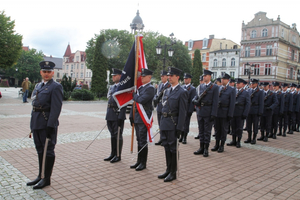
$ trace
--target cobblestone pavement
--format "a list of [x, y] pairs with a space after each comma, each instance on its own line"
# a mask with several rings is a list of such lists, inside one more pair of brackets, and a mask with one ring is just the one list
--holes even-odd
[[[197, 123], [195, 114], [193, 113], [187, 145], [180, 145], [180, 172], [178, 180], [166, 184], [156, 176], [165, 171], [164, 147], [150, 145], [148, 158], [147, 169], [140, 172], [130, 169], [128, 165], [135, 164], [136, 142], [134, 148], [134, 153], [130, 154], [131, 127], [127, 119], [125, 123], [124, 136], [124, 144], [121, 162], [113, 164], [102, 161], [110, 152], [109, 132], [106, 127], [92, 145], [86, 149], [106, 123], [105, 119], [106, 101], [83, 102], [79, 101], [71, 102], [64, 102], [60, 120], [58, 140], [56, 148], [56, 162], [54, 168], [51, 185], [41, 190], [34, 190], [26, 186], [26, 182], [37, 177], [37, 157], [32, 138], [28, 138], [31, 107], [30, 103], [24, 104], [18, 94], [19, 88], [0, 88], [3, 97], [0, 101], [0, 199], [300, 199], [300, 133], [296, 132], [284, 138], [279, 136], [276, 140], [270, 139], [267, 143], [258, 141], [256, 145], [248, 145], [243, 143], [240, 149], [225, 146], [225, 152], [221, 153], [209, 152], [209, 157], [196, 156], [192, 153], [199, 148], [199, 141], [193, 139], [197, 134]], [[155, 115], [154, 122], [154, 131], [158, 128]], [[213, 137], [210, 147], [214, 145]]]

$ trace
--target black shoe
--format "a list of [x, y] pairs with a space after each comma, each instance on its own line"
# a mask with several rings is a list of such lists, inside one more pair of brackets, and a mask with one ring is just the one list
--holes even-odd
[[218, 144], [220, 144], [220, 140], [216, 140], [216, 144], [215, 145], [211, 150], [212, 151], [217, 151], [218, 150], [220, 145]]
[[256, 144], [256, 140], [251, 140], [251, 144]]
[[27, 186], [32, 186], [37, 184], [41, 179], [41, 177], [37, 177], [36, 179], [32, 181], [27, 183]]
[[162, 140], [161, 139], [156, 143], [154, 144], [156, 145], [161, 145], [162, 144]]
[[273, 137], [271, 138], [276, 139], [276, 134], [273, 134]]
[[203, 154], [204, 150], [204, 143], [200, 143], [200, 147], [196, 152], [195, 150], [194, 154], [197, 155]]
[[218, 149], [218, 153], [220, 153], [224, 152], [224, 146], [221, 145]]
[[268, 137], [266, 135], [263, 140], [264, 142], [268, 142]]
[[285, 137], [286, 137], [286, 132], [283, 132], [282, 136]]
[[104, 159], [104, 161], [109, 161], [111, 160], [116, 156], [111, 154], [110, 156]]
[[176, 179], [176, 172], [170, 172], [164, 180], [164, 182], [168, 182], [172, 181]]
[[195, 137], [193, 138], [195, 139], [199, 139], [199, 135]]
[[32, 186], [38, 183], [41, 179], [42, 161], [43, 163], [43, 155], [41, 152], [39, 155], [38, 153], [39, 168], [39, 173], [36, 179], [27, 183], [27, 186]]
[[145, 169], [146, 169], [146, 164], [142, 162], [143, 163], [141, 163], [136, 167], [136, 171], [141, 171]]
[[227, 143], [227, 146], [236, 146], [237, 144], [236, 140], [235, 142], [233, 141], [229, 142], [231, 143]]
[[45, 179], [41, 179], [34, 187], [33, 185], [33, 189], [41, 189], [45, 187], [50, 185], [50, 178], [43, 178]]
[[168, 170], [163, 173], [164, 174], [158, 175], [159, 180], [160, 179], [163, 179], [167, 177], [169, 175], [170, 171], [168, 171]]
[[209, 145], [210, 144], [206, 143], [205, 142], [204, 147], [203, 157], [208, 157], [209, 155], [208, 151]]
[[239, 142], [236, 143], [236, 148], [241, 148], [241, 143]]
[[264, 136], [263, 135], [259, 138], [256, 139], [260, 141], [263, 140], [264, 140]]
[[121, 161], [121, 156], [117, 157], [119, 156], [114, 156], [110, 161], [110, 163], [113, 163]]
[[251, 139], [248, 138], [248, 139], [243, 142], [245, 143], [251, 143]]
[[268, 135], [268, 138], [273, 138], [274, 133], [273, 135], [272, 133]]
[[134, 169], [138, 167], [140, 163], [140, 162], [137, 161], [135, 164], [130, 166], [131, 169]]

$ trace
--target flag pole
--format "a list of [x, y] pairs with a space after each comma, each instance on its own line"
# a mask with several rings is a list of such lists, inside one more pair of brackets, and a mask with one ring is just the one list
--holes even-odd
[[[138, 63], [139, 47], [139, 35], [137, 34], [136, 50], [135, 65], [135, 72], [134, 87], [136, 90], [137, 81], [138, 67]], [[131, 144], [131, 154], [133, 153], [133, 149], [134, 133], [134, 122], [132, 126]], [[132, 108], [133, 119], [134, 121], [135, 115], [135, 106], [136, 102], [134, 100], [133, 104], [133, 108]], [[136, 92], [135, 90], [134, 92]]]

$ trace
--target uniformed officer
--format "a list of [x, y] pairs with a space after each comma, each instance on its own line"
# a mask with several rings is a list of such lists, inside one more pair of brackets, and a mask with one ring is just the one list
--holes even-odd
[[[223, 73], [221, 80], [222, 85], [219, 90], [219, 98], [217, 116], [215, 120], [216, 138], [216, 142], [215, 146], [210, 150], [214, 151], [218, 151], [220, 153], [224, 151], [224, 145], [227, 137], [230, 120], [232, 119], [235, 105], [235, 102], [236, 90], [230, 86], [229, 85], [230, 75], [226, 74], [228, 73]], [[221, 145], [220, 143], [221, 140]]]
[[290, 134], [293, 134], [293, 132], [296, 128], [296, 118], [299, 112], [300, 106], [300, 99], [298, 94], [296, 90], [297, 85], [293, 83], [291, 83], [290, 88], [291, 88], [290, 93], [292, 95], [293, 101], [293, 108], [290, 116], [289, 125], [289, 131], [286, 133]]
[[[281, 90], [280, 89], [280, 83], [278, 82], [273, 82], [273, 89], [275, 94], [276, 94], [278, 102], [278, 104], [275, 108], [273, 112], [272, 119], [272, 125], [271, 132], [269, 136], [269, 138], [277, 139], [276, 138], [276, 136], [278, 128], [279, 118], [281, 119], [282, 115], [283, 117], [284, 107], [284, 96]], [[281, 134], [281, 129], [280, 132]]]
[[223, 85], [221, 83], [221, 78], [220, 77], [215, 80], [215, 84], [218, 86], [219, 86]]
[[[199, 79], [199, 83], [201, 83], [197, 86], [196, 90], [196, 94], [197, 96], [197, 91], [200, 91], [200, 85], [204, 83], [203, 79], [203, 75], [201, 75]], [[199, 139], [199, 137], [200, 127], [198, 123], [198, 134], [195, 138], [194, 136], [194, 139]], [[197, 114], [197, 118], [198, 120], [198, 116]]]
[[[230, 78], [229, 82], [229, 86], [235, 89], [236, 89], [235, 86], [235, 79], [234, 78]], [[231, 123], [231, 119], [229, 123], [228, 134], [232, 135], [232, 130]]]
[[[157, 92], [154, 97], [153, 101], [154, 105], [154, 107], [157, 107], [157, 115], [158, 125], [160, 125], [161, 114], [162, 110], [162, 102], [161, 104], [162, 97], [164, 90], [171, 86], [170, 85], [168, 81], [167, 71], [162, 70], [160, 76], [161, 74], [161, 82], [158, 87]], [[159, 141], [154, 145], [161, 145], [162, 141], [160, 137]]]
[[163, 106], [162, 111], [161, 121], [160, 128], [161, 132], [162, 144], [164, 146], [165, 150], [166, 165], [167, 167], [166, 171], [162, 174], [157, 177], [160, 179], [164, 179], [164, 182], [168, 182], [176, 179], [178, 152], [177, 138], [179, 138], [181, 133], [184, 129], [184, 124], [186, 117], [187, 110], [188, 92], [180, 86], [178, 82], [182, 71], [178, 69], [173, 67], [169, 67], [168, 72], [168, 79], [171, 87], [167, 89], [164, 93], [162, 103]]
[[[51, 184], [51, 180], [50, 180], [55, 160], [55, 153], [54, 151], [57, 139], [57, 128], [59, 124], [58, 119], [61, 111], [63, 98], [63, 90], [61, 84], [55, 82], [52, 78], [54, 75], [54, 70], [55, 64], [50, 61], [43, 61], [39, 63], [41, 69], [40, 73], [42, 77], [42, 82], [37, 84], [32, 94], [32, 103], [33, 109], [31, 114], [31, 118], [30, 127], [32, 132], [35, 145], [38, 156], [39, 164], [39, 172], [38, 177], [34, 180], [27, 183], [28, 187], [34, 185], [32, 189], [41, 189]], [[46, 140], [48, 144], [46, 151], [45, 150]]]
[[243, 121], [247, 118], [250, 108], [251, 105], [250, 100], [250, 96], [248, 92], [244, 89], [245, 85], [247, 82], [241, 78], [237, 78], [236, 81], [236, 86], [237, 90], [236, 91], [235, 102], [235, 106], [233, 115], [233, 119], [231, 120], [232, 134], [232, 141], [229, 143], [227, 143], [227, 146], [235, 146], [238, 148], [242, 147], [240, 143], [241, 141], [243, 130], [243, 125], [244, 125]]
[[[265, 142], [269, 141], [268, 140], [269, 133], [271, 132], [271, 128], [273, 109], [274, 111], [278, 104], [277, 96], [274, 93], [274, 92], [269, 89], [269, 82], [265, 82], [262, 84], [264, 87], [264, 110], [260, 120], [261, 130], [261, 137], [256, 140], [262, 140]], [[266, 135], [265, 133], [266, 130]]]
[[187, 108], [187, 112], [184, 125], [184, 129], [179, 140], [180, 143], [182, 140], [182, 144], [186, 144], [187, 142], [187, 136], [189, 132], [190, 120], [194, 110], [194, 104], [192, 103], [192, 99], [195, 97], [196, 93], [196, 88], [191, 84], [191, 80], [192, 76], [190, 74], [186, 73], [184, 75], [184, 81], [185, 85], [182, 87], [188, 91], [188, 97]]
[[[148, 69], [142, 68], [141, 77], [142, 85], [138, 88], [137, 93], [133, 93], [133, 99], [136, 103], [135, 107], [136, 108], [132, 107], [130, 115], [130, 121], [132, 125], [134, 122], [134, 127], [136, 131], [136, 135], [138, 146], [138, 153], [141, 149], [141, 151], [138, 155], [138, 158], [136, 164], [130, 166], [130, 168], [134, 168], [137, 170], [135, 171], [140, 171], [146, 168], [147, 159], [148, 153], [148, 146], [144, 146], [147, 144], [147, 136], [149, 133], [149, 129], [148, 131], [145, 121], [144, 123], [144, 118], [137, 108], [137, 104], [139, 104], [142, 111], [143, 108], [149, 120], [153, 114], [153, 110], [152, 101], [155, 94], [155, 90], [153, 86], [152, 86], [150, 82], [152, 77], [153, 72], [152, 71]], [[133, 116], [133, 109], [135, 109], [135, 116]], [[144, 147], [143, 149], [141, 148]]]
[[[286, 137], [287, 126], [288, 126], [290, 115], [292, 113], [293, 105], [293, 99], [290, 93], [287, 89], [288, 89], [288, 85], [289, 84], [285, 83], [283, 84], [282, 85], [282, 91], [284, 99], [284, 109], [283, 116], [279, 118], [279, 134], [278, 132], [277, 136], [281, 136]], [[284, 121], [283, 125], [282, 122], [282, 121]], [[283, 128], [283, 133], [282, 130], [282, 126]]]
[[[263, 91], [259, 89], [258, 84], [259, 80], [257, 79], [251, 79], [251, 88], [253, 88], [249, 91], [250, 93], [251, 105], [249, 113], [247, 117], [247, 121], [246, 122], [247, 127], [248, 137], [246, 141], [243, 142], [247, 143], [256, 144], [256, 138], [258, 131], [259, 115], [260, 117], [263, 113], [264, 105], [264, 95]], [[253, 139], [252, 136], [252, 126], [253, 128]]]
[[[123, 137], [122, 137], [124, 125], [124, 121], [126, 118], [125, 113], [126, 115], [126, 107], [124, 107], [120, 109], [118, 108], [117, 104], [112, 96], [117, 90], [122, 73], [122, 71], [118, 69], [113, 68], [112, 71], [112, 79], [114, 83], [110, 88], [107, 95], [108, 99], [107, 110], [106, 114], [107, 126], [111, 136], [111, 151], [110, 156], [104, 159], [104, 161], [110, 161], [112, 164], [121, 160], [121, 155], [123, 143]], [[118, 156], [117, 152], [119, 148], [119, 156]], [[120, 145], [118, 149], [117, 145]]]
[[231, 78], [230, 77], [229, 85], [230, 87], [235, 88], [235, 79]]
[[[299, 111], [296, 117], [296, 124], [297, 128], [296, 126], [296, 132], [300, 132], [299, 130], [300, 126], [299, 128], [300, 124], [300, 113]], [[297, 91], [299, 97], [300, 95], [300, 85], [297, 85]]]
[[211, 76], [212, 72], [208, 70], [204, 69], [203, 72], [203, 78], [204, 82], [197, 91], [197, 95], [196, 96], [193, 100], [194, 105], [197, 105], [196, 109], [198, 122], [199, 127], [200, 147], [197, 151], [194, 152], [195, 155], [203, 154], [204, 157], [208, 157], [208, 150], [211, 136], [211, 132], [212, 126], [214, 120], [217, 116], [217, 112], [219, 100], [219, 87], [215, 84], [211, 83]]

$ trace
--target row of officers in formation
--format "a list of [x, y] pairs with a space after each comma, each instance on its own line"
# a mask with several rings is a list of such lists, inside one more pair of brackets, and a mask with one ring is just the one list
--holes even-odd
[[[136, 131], [138, 154], [137, 162], [129, 167], [139, 171], [145, 169], [148, 155], [147, 134], [149, 130], [149, 123], [144, 123], [146, 117], [150, 120], [155, 106], [157, 110], [157, 116], [160, 132], [160, 140], [155, 144], [165, 146], [166, 171], [157, 177], [167, 182], [175, 180], [178, 167], [178, 141], [186, 145], [190, 121], [193, 112], [196, 111], [197, 115], [199, 133], [200, 147], [194, 154], [208, 157], [212, 129], [214, 125], [216, 143], [211, 151], [223, 152], [227, 135], [231, 126], [232, 141], [226, 145], [240, 148], [244, 124], [246, 120], [248, 137], [245, 143], [255, 144], [258, 139], [267, 142], [269, 138], [276, 139], [276, 134], [285, 137], [287, 133], [292, 135], [295, 130], [299, 133], [300, 115], [300, 103], [299, 86], [292, 84], [280, 84], [276, 82], [272, 83], [274, 91], [270, 91], [270, 84], [266, 82], [259, 88], [259, 80], [251, 79], [249, 85], [242, 79], [235, 79], [236, 89], [230, 78], [229, 74], [224, 73], [219, 82], [211, 83], [212, 71], [204, 70], [199, 86], [196, 88], [191, 85], [191, 74], [184, 73], [184, 85], [180, 86], [178, 81], [183, 72], [177, 68], [169, 67], [168, 72], [161, 71], [161, 82], [156, 89], [151, 85], [152, 71], [142, 68], [141, 77], [142, 84], [133, 95], [133, 100], [137, 103], [132, 106], [129, 119]], [[31, 97], [33, 108], [31, 114], [30, 128], [32, 133], [38, 157], [39, 172], [37, 178], [27, 183], [28, 187], [33, 185], [33, 189], [41, 189], [51, 184], [51, 177], [55, 159], [55, 149], [57, 138], [58, 119], [61, 112], [63, 97], [62, 85], [53, 80], [55, 63], [49, 61], [40, 62], [42, 82], [36, 85]], [[126, 106], [120, 109], [112, 96], [118, 89], [122, 71], [113, 68], [112, 79], [115, 84], [110, 87], [108, 94], [108, 100], [106, 117], [107, 125], [111, 135], [111, 155], [103, 160], [113, 163], [120, 161], [123, 143], [122, 135], [126, 116]], [[261, 137], [256, 139], [260, 122]]]
[[[176, 179], [176, 175], [178, 162], [178, 141], [186, 145], [189, 131], [190, 120], [194, 111], [196, 111], [198, 124], [198, 130], [199, 134], [195, 139], [200, 139], [200, 148], [193, 153], [197, 155], [209, 156], [209, 148], [211, 137], [212, 127], [214, 127], [214, 135], [216, 142], [211, 151], [223, 152], [228, 133], [232, 134], [232, 141], [226, 146], [234, 146], [240, 149], [243, 130], [246, 121], [246, 129], [248, 136], [244, 143], [256, 144], [257, 139], [267, 142], [269, 138], [276, 139], [276, 135], [285, 137], [288, 134], [293, 134], [293, 130], [299, 132], [300, 116], [300, 85], [292, 84], [281, 84], [277, 82], [272, 83], [273, 90], [271, 90], [269, 82], [265, 82], [259, 83], [259, 79], [252, 79], [248, 84], [245, 80], [238, 78], [234, 80], [227, 73], [223, 73], [221, 78], [219, 78], [212, 84], [211, 79], [212, 72], [205, 69], [199, 81], [200, 83], [196, 89], [191, 83], [192, 74], [184, 73], [184, 85], [179, 85], [179, 79], [183, 71], [173, 67], [169, 67], [168, 71], [161, 71], [161, 82], [155, 90], [151, 83], [152, 71], [146, 69], [142, 69], [141, 78], [143, 85], [139, 87], [136, 93], [133, 93], [133, 100], [142, 106], [149, 119], [150, 118], [155, 106], [157, 110], [157, 116], [160, 133], [160, 138], [156, 145], [164, 146], [166, 163], [167, 168], [165, 172], [157, 177], [167, 182]], [[117, 104], [112, 96], [117, 90], [118, 84], [121, 77], [122, 71], [117, 69], [113, 69], [112, 77], [114, 84], [110, 89], [108, 93], [108, 104], [106, 118], [108, 128], [111, 134], [111, 155], [103, 160], [113, 163], [120, 161], [123, 142], [122, 133], [124, 126], [126, 107], [119, 110]], [[148, 155], [147, 134], [148, 129], [136, 107], [137, 106], [133, 106], [130, 113], [130, 123], [135, 127], [138, 150], [138, 155], [137, 162], [129, 167], [139, 171], [145, 169]], [[259, 127], [261, 136], [257, 138]], [[133, 117], [133, 109], [135, 109], [135, 114]]]

